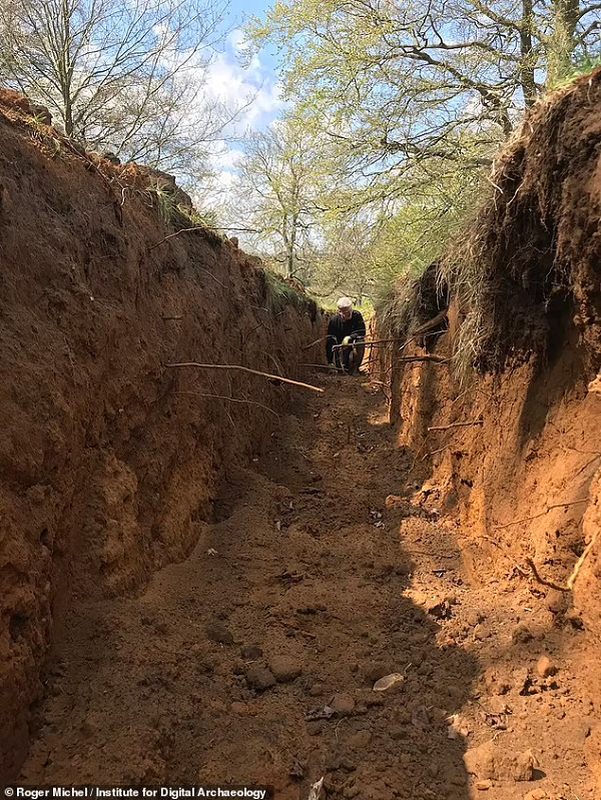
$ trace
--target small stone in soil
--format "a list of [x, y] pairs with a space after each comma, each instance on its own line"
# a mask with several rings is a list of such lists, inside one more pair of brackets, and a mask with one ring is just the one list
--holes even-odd
[[517, 781], [531, 781], [533, 778], [534, 770], [537, 765], [537, 761], [530, 749], [516, 756], [513, 778]]
[[490, 630], [487, 625], [479, 624], [474, 628], [474, 635], [477, 640], [481, 641], [491, 636]]
[[252, 715], [254, 712], [248, 704], [241, 702], [235, 702], [232, 703], [230, 707], [232, 712], [241, 715]]
[[537, 665], [537, 674], [542, 678], [546, 678], [555, 675], [557, 671], [557, 667], [551, 660], [548, 656], [544, 655], [539, 658]]
[[491, 714], [499, 715], [508, 713], [509, 711], [508, 707], [505, 701], [498, 696], [493, 696], [495, 697], [490, 698], [486, 705], [486, 711]]
[[371, 735], [370, 731], [366, 730], [361, 730], [350, 737], [349, 742], [349, 746], [360, 750], [366, 748], [369, 744], [371, 740]]
[[544, 800], [544, 798], [547, 798], [547, 793], [542, 789], [538, 788], [529, 792], [525, 795], [524, 800]]
[[350, 695], [341, 693], [335, 695], [330, 705], [336, 712], [343, 714], [352, 714], [355, 707], [355, 701]]
[[221, 644], [230, 645], [234, 643], [234, 638], [232, 634], [224, 624], [224, 623], [218, 620], [215, 620], [208, 623], [205, 629], [207, 636], [210, 640]]
[[514, 643], [525, 643], [533, 639], [533, 634], [525, 623], [521, 623], [512, 631], [512, 639]]
[[527, 668], [520, 668], [513, 671], [513, 683], [514, 687], [520, 695], [527, 695], [531, 682], [529, 672]]
[[246, 660], [255, 660], [261, 658], [263, 654], [262, 648], [256, 644], [250, 644], [242, 647], [241, 654], [242, 658]]
[[247, 682], [250, 687], [259, 691], [263, 691], [275, 685], [276, 684], [276, 680], [273, 674], [266, 668], [256, 665], [251, 665], [246, 672], [246, 678]]
[[484, 616], [480, 612], [474, 611], [470, 611], [466, 617], [466, 622], [470, 627], [474, 627], [480, 623], [484, 621]]
[[270, 669], [278, 682], [286, 682], [291, 681], [300, 676], [302, 672], [302, 668], [298, 662], [294, 658], [284, 655], [276, 655], [269, 662]]
[[313, 721], [307, 723], [307, 732], [309, 736], [314, 736], [318, 735], [322, 733], [324, 729], [324, 723], [321, 721]]
[[547, 594], [546, 601], [546, 605], [550, 612], [554, 614], [558, 614], [562, 612], [566, 609], [567, 603], [566, 593], [553, 589]]
[[497, 695], [502, 695], [507, 693], [511, 687], [507, 679], [500, 674], [496, 669], [489, 667], [485, 673], [485, 681], [488, 692]]

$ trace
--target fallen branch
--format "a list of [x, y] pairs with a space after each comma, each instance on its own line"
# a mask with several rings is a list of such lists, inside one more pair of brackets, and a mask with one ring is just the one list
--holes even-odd
[[530, 567], [537, 582], [541, 584], [562, 592], [567, 592], [572, 591], [576, 580], [584, 563], [590, 554], [599, 536], [600, 531], [598, 529], [578, 560], [569, 578], [565, 587], [550, 581], [543, 579], [538, 572], [536, 566], [531, 558], [527, 558], [526, 561]]
[[311, 348], [311, 347], [320, 343], [324, 341], [329, 338], [329, 335], [326, 335], [302, 347], [301, 349], [304, 350]]
[[208, 393], [203, 393], [191, 391], [179, 391], [171, 393], [175, 395], [191, 395], [206, 398], [224, 400], [235, 403], [247, 404], [261, 408], [276, 416], [279, 420], [280, 415], [272, 409], [265, 405], [255, 401]]
[[395, 340], [391, 339], [386, 339], [384, 340], [376, 340], [372, 341], [368, 340], [360, 340], [348, 343], [349, 344], [339, 344], [333, 345], [333, 349], [337, 349], [350, 348], [361, 345], [367, 347], [369, 347], [377, 345], [394, 343]]
[[494, 546], [498, 548], [503, 555], [509, 560], [523, 577], [529, 577], [529, 573], [525, 571], [521, 565], [516, 561], [514, 557], [507, 552], [505, 548], [493, 539], [487, 535], [483, 535], [479, 537], [477, 537], [485, 540], [489, 542]]
[[181, 229], [177, 231], [166, 236], [154, 244], [149, 246], [148, 251], [152, 250], [167, 241], [173, 238], [178, 236], [183, 233], [194, 231], [206, 231], [207, 229], [202, 226], [195, 226]]
[[534, 577], [536, 581], [540, 584], [548, 587], [562, 592], [567, 592], [571, 589], [562, 586], [551, 581], [547, 581], [540, 576], [536, 567], [533, 560], [529, 557], [525, 559], [528, 565], [532, 571]]
[[578, 504], [590, 502], [588, 498], [584, 498], [579, 500], [564, 503], [560, 503], [549, 505], [544, 511], [528, 517], [514, 520], [504, 524], [495, 526], [494, 529], [497, 530], [503, 529], [513, 525], [531, 521], [546, 515], [551, 510], [558, 508], [566, 508]]
[[416, 330], [412, 332], [412, 336], [416, 337], [430, 330], [436, 326], [440, 322], [446, 319], [449, 311], [446, 308], [442, 311], [432, 319], [425, 323]]
[[230, 231], [245, 232], [259, 233], [263, 233], [264, 231], [260, 229], [254, 229], [243, 227], [231, 227], [215, 226], [211, 226], [210, 230]]
[[473, 420], [475, 421], [461, 422], [455, 423], [443, 426], [428, 427], [428, 432], [439, 431], [444, 431], [455, 428], [472, 426], [479, 425], [483, 425], [483, 420]]
[[600, 530], [597, 529], [575, 566], [571, 575], [567, 582], [568, 589], [572, 590], [577, 577], [584, 563], [594, 546], [599, 536]]
[[306, 383], [295, 381], [291, 379], [280, 376], [259, 371], [240, 365], [204, 364], [196, 362], [181, 362], [177, 363], [166, 364], [165, 368], [179, 368], [194, 367], [200, 369], [212, 369], [232, 371], [233, 370], [241, 371], [268, 379], [308, 389], [320, 393], [324, 393], [323, 389]]
[[451, 446], [449, 445], [445, 445], [445, 446], [439, 449], [430, 452], [425, 454], [426, 455], [422, 456], [421, 461], [424, 461], [425, 459], [434, 455], [442, 452], [446, 450]]
[[396, 359], [399, 362], [409, 363], [410, 362], [425, 362], [448, 363], [449, 359], [444, 357], [433, 354], [424, 354], [426, 355], [414, 356], [407, 356]]
[[[419, 338], [419, 334], [416, 334], [409, 337], [403, 344], [399, 346], [398, 350], [399, 352], [404, 349], [417, 338]], [[422, 338], [438, 335], [443, 331], [433, 331], [435, 332], [424, 333]]]

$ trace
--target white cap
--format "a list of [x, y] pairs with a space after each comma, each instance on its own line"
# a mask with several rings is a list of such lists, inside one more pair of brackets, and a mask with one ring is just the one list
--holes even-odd
[[337, 302], [337, 308], [341, 310], [341, 309], [345, 309], [352, 308], [353, 303], [351, 299], [347, 297], [341, 297]]

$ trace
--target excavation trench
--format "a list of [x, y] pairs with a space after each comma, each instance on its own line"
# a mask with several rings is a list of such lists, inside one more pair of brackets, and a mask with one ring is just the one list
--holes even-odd
[[[272, 784], [278, 798], [308, 798], [311, 784], [323, 777], [328, 797], [468, 800], [486, 789], [495, 800], [521, 798], [533, 787], [589, 786], [580, 746], [565, 737], [566, 730], [585, 737], [582, 721], [591, 710], [569, 665], [580, 634], [554, 628], [540, 593], [502, 593], [507, 587], [482, 585], [465, 571], [455, 524], [410, 503], [412, 452], [398, 449], [379, 387], [363, 378], [313, 377], [326, 394], [303, 393], [248, 468], [230, 465], [216, 500], [212, 522], [202, 524], [197, 547], [187, 559], [159, 570], [139, 597], [90, 601], [83, 595], [72, 601], [51, 655], [45, 698], [36, 711], [36, 734], [18, 780], [27, 784]], [[534, 674], [528, 693], [523, 672], [544, 653], [561, 662], [554, 689]], [[498, 746], [508, 760], [489, 761], [489, 782], [463, 758], [467, 748], [475, 750]], [[404, 682], [389, 692], [373, 692], [373, 682], [390, 673], [402, 673]], [[542, 747], [551, 747], [543, 770], [534, 764]], [[529, 635], [513, 636], [526, 616]], [[318, 718], [325, 707], [336, 709], [331, 718]]]

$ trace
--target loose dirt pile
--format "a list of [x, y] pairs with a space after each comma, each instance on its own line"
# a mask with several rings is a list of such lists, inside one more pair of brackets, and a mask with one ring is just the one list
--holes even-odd
[[3, 422], [0, 434], [0, 716], [0, 778], [14, 775], [28, 749], [30, 705], [44, 692], [42, 667], [53, 629], [60, 636], [62, 614], [77, 599], [127, 594], [143, 586], [158, 567], [186, 557], [199, 541], [202, 521], [208, 518], [223, 465], [247, 460], [261, 447], [291, 395], [288, 388], [245, 374], [168, 370], [166, 364], [183, 361], [238, 364], [294, 376], [299, 345], [316, 337], [316, 304], [281, 291], [252, 260], [213, 232], [200, 229], [173, 237], [159, 214], [158, 197], [134, 168], [94, 162], [47, 126], [28, 121], [22, 102], [0, 94], [0, 242], [2, 265], [0, 277], [0, 412]]
[[[311, 784], [323, 777], [328, 797], [382, 800], [462, 800], [483, 795], [498, 800], [592, 797], [584, 747], [598, 714], [571, 670], [585, 636], [580, 629], [554, 624], [563, 611], [549, 608], [550, 596], [505, 582], [482, 586], [472, 582], [458, 546], [459, 527], [409, 502], [416, 487], [408, 481], [409, 454], [398, 453], [378, 388], [359, 379], [325, 378], [326, 397], [312, 396], [285, 419], [251, 469], [229, 469], [219, 493], [214, 524], [203, 524], [199, 544], [184, 562], [161, 569], [140, 597], [92, 602], [82, 597], [72, 605], [53, 660], [47, 699], [38, 712], [39, 733], [19, 780], [26, 783], [169, 783], [175, 785], [218, 782], [272, 784], [281, 800], [307, 798]], [[389, 691], [373, 692], [374, 682], [390, 673], [402, 673], [404, 682]]]

